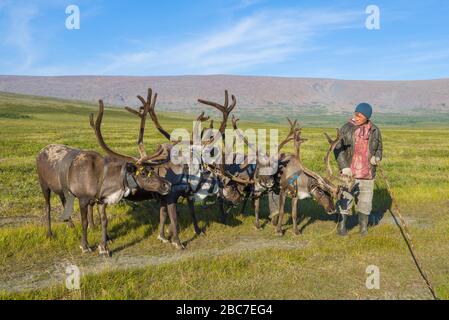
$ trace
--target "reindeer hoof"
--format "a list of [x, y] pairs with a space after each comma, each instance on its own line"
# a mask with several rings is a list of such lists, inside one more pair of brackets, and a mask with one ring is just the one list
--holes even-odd
[[67, 220], [69, 221], [66, 221], [67, 226], [72, 229], [73, 228], [75, 228], [75, 226], [72, 220]]
[[282, 230], [280, 229], [276, 229], [275, 235], [276, 234], [278, 236], [283, 236], [284, 234]]
[[160, 235], [158, 235], [157, 239], [163, 243], [167, 243], [170, 241], [164, 237]]
[[204, 229], [198, 228], [199, 229], [195, 229], [195, 234], [199, 236], [204, 235], [206, 234]]
[[99, 256], [108, 257], [110, 257], [111, 256], [110, 251], [106, 248], [105, 248], [101, 245], [98, 246]]
[[92, 252], [91, 248], [87, 246], [86, 247], [80, 246], [80, 248], [83, 254]]
[[176, 249], [180, 250], [184, 250], [185, 248], [185, 246], [180, 243], [172, 242], [172, 245], [175, 246]]
[[47, 232], [46, 237], [47, 239], [51, 239], [50, 240], [55, 238], [54, 234], [50, 231], [51, 232]]
[[255, 229], [257, 230], [261, 230], [262, 229], [259, 223], [255, 223], [254, 226]]
[[301, 232], [300, 231], [296, 229], [297, 230], [294, 230], [292, 231], [294, 235], [299, 236], [301, 235]]

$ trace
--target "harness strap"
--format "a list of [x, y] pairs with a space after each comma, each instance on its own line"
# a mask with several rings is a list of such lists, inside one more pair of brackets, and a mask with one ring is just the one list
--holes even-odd
[[138, 185], [134, 176], [130, 173], [126, 171], [125, 172], [124, 179], [124, 183], [130, 190], [138, 188]]
[[298, 192], [298, 181], [300, 177], [301, 171], [296, 171], [287, 179], [286, 180], [283, 187], [287, 189], [288, 190], [287, 194], [290, 196], [294, 197]]

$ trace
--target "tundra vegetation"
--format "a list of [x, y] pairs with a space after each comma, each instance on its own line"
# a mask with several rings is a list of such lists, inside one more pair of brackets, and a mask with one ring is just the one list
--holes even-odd
[[[44, 202], [37, 177], [34, 157], [48, 143], [64, 144], [104, 154], [97, 142], [88, 121], [89, 113], [97, 111], [98, 106], [80, 102], [0, 93], [0, 299], [132, 299], [136, 298], [157, 299], [231, 299], [244, 298], [305, 299], [314, 298], [369, 299], [430, 298], [427, 288], [419, 276], [398, 230], [386, 209], [391, 203], [382, 180], [377, 180], [374, 199], [374, 223], [367, 237], [360, 238], [357, 227], [351, 230], [348, 237], [342, 238], [335, 235], [335, 219], [313, 200], [301, 200], [298, 211], [300, 236], [292, 232], [290, 201], [286, 205], [284, 237], [278, 237], [269, 221], [267, 200], [262, 198], [260, 206], [261, 230], [254, 229], [254, 208], [248, 205], [243, 213], [238, 206], [232, 210], [226, 226], [219, 222], [219, 213], [215, 205], [197, 206], [196, 210], [199, 223], [205, 234], [195, 235], [186, 202], [178, 206], [180, 237], [188, 250], [178, 251], [158, 241], [159, 203], [150, 201], [137, 203], [123, 201], [109, 208], [109, 233], [114, 240], [109, 247], [113, 254], [112, 258], [104, 258], [95, 253], [81, 254], [78, 247], [81, 230], [79, 207], [75, 205], [74, 215], [75, 229], [55, 220], [63, 208], [56, 196], [51, 197], [54, 239], [47, 239], [44, 221]], [[429, 273], [439, 297], [449, 299], [449, 167], [449, 124], [440, 123], [433, 126], [404, 123], [400, 126], [382, 126], [385, 155], [383, 165], [394, 189], [403, 214], [407, 218], [417, 251]], [[109, 119], [101, 126], [110, 147], [126, 154], [136, 154], [136, 146], [129, 142], [137, 139], [138, 121], [121, 108], [106, 108]], [[339, 119], [323, 129], [303, 124], [302, 137], [309, 139], [301, 145], [301, 161], [307, 168], [324, 174], [326, 170], [323, 157], [329, 147], [322, 131], [333, 132], [340, 123]], [[182, 127], [192, 130], [192, 117], [181, 114], [159, 112], [159, 119], [167, 130]], [[80, 290], [69, 291], [65, 286], [66, 265], [77, 265], [82, 273]], [[368, 265], [377, 265], [380, 270], [380, 289], [367, 289], [365, 285]], [[165, 140], [153, 126], [147, 126], [144, 140], [150, 151]], [[280, 128], [279, 137], [288, 135], [289, 128], [284, 125], [240, 121], [239, 128]], [[99, 244], [103, 233], [99, 228], [88, 232], [90, 244]], [[284, 150], [294, 152], [291, 143]]]

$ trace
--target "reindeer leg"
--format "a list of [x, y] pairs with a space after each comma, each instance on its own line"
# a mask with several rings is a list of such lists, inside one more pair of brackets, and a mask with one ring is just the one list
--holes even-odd
[[168, 243], [169, 241], [165, 236], [165, 223], [167, 215], [167, 206], [166, 201], [161, 200], [160, 205], [160, 213], [159, 230], [159, 234], [157, 238], [159, 240], [164, 243]]
[[[74, 228], [75, 226], [71, 217], [67, 219], [66, 223], [69, 228]], [[62, 203], [63, 207], [67, 206], [66, 205], [66, 199], [63, 193], [59, 195], [61, 203]]]
[[300, 233], [298, 229], [297, 223], [297, 219], [298, 199], [299, 198], [295, 197], [292, 200], [292, 212], [293, 228], [293, 232], [295, 235], [299, 235]]
[[259, 214], [260, 208], [260, 197], [258, 197], [254, 200], [255, 216], [255, 225], [254, 225], [257, 230], [260, 230]]
[[50, 202], [51, 190], [47, 187], [41, 185], [42, 190], [45, 200], [45, 221], [47, 228], [47, 230], [46, 237], [51, 239], [55, 237], [54, 236], [51, 230], [51, 206]]
[[88, 245], [87, 234], [88, 222], [87, 218], [89, 201], [79, 199], [79, 203], [81, 216], [82, 230], [82, 236], [81, 243], [80, 247], [83, 253], [91, 252], [91, 250]]
[[102, 239], [100, 244], [98, 247], [99, 251], [99, 255], [108, 257], [110, 256], [110, 252], [108, 247], [108, 243], [109, 239], [107, 232], [108, 220], [106, 212], [106, 204], [98, 204], [98, 211], [100, 212], [102, 231]]
[[279, 201], [279, 195], [277, 195], [273, 192], [272, 191], [268, 193], [268, 201], [270, 213], [269, 218], [271, 218], [271, 223], [274, 227], [276, 226], [278, 221]]
[[93, 204], [89, 204], [88, 207], [88, 212], [87, 216], [88, 220], [88, 225], [92, 227], [91, 228], [95, 230], [96, 228], [96, 226], [93, 215]]
[[196, 234], [199, 235], [202, 233], [202, 230], [199, 228], [195, 213], [194, 202], [192, 197], [188, 197], [188, 202], [189, 210], [191, 214], [193, 222], [194, 228]]
[[247, 215], [245, 213], [245, 210], [247, 203], [249, 197], [245, 197], [244, 200], [244, 201], [241, 208], [241, 212], [239, 212], [243, 215]]
[[218, 197], [217, 202], [219, 208], [220, 214], [219, 220], [221, 224], [226, 224], [226, 214], [224, 208], [224, 202], [222, 198], [220, 197]]
[[167, 206], [167, 209], [170, 220], [170, 227], [169, 225], [170, 234], [172, 235], [171, 239], [171, 243], [178, 249], [185, 249], [180, 240], [178, 234], [178, 225], [177, 218], [176, 205], [176, 201], [170, 201]]
[[278, 221], [276, 229], [276, 234], [281, 235], [283, 235], [282, 225], [283, 221], [284, 209], [285, 204], [286, 196], [284, 192], [282, 192], [280, 193], [279, 202], [279, 212]]

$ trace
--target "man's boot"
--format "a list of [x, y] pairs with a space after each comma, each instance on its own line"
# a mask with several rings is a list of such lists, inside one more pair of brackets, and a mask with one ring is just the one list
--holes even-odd
[[341, 236], [346, 236], [347, 234], [346, 223], [348, 214], [340, 214], [341, 219], [340, 220], [338, 224], [337, 230], [337, 234]]
[[359, 225], [360, 235], [362, 236], [366, 236], [368, 233], [368, 225], [369, 215], [368, 215], [358, 212]]

